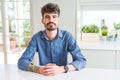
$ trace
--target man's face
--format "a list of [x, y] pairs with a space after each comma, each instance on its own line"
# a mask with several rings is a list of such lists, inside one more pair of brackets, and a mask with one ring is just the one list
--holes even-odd
[[59, 18], [57, 13], [45, 13], [42, 19], [42, 22], [47, 30], [52, 31], [57, 29], [58, 27]]

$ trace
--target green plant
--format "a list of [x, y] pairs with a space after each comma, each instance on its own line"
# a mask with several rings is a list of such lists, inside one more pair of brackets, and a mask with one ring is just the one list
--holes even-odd
[[91, 25], [84, 25], [82, 28], [82, 32], [85, 33], [99, 33], [99, 27], [98, 26], [94, 24], [89, 24]]
[[113, 23], [115, 29], [120, 29], [120, 22], [118, 23]]
[[21, 47], [27, 47], [31, 38], [25, 37], [24, 37], [21, 43]]
[[25, 20], [23, 23], [24, 32], [25, 31], [29, 32], [28, 31], [30, 32], [30, 21], [29, 20]]
[[23, 38], [22, 42], [21, 43], [21, 47], [26, 47], [27, 38]]
[[30, 24], [29, 20], [25, 20], [23, 23], [23, 31], [24, 29], [23, 35], [26, 36], [26, 37], [31, 35], [30, 32]]
[[25, 20], [23, 23], [23, 31], [24, 29], [23, 34], [24, 38], [23, 38], [21, 43], [21, 47], [26, 47], [28, 42], [28, 38], [29, 39], [31, 34], [30, 29], [31, 29], [30, 26], [30, 21], [29, 20]]
[[18, 38], [18, 34], [14, 33], [10, 33], [10, 37], [16, 38], [17, 36]]
[[108, 30], [101, 30], [102, 36], [107, 36], [108, 32]]

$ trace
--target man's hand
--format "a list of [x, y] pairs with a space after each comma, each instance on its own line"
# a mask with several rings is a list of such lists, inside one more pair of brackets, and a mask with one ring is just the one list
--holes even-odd
[[38, 68], [36, 71], [38, 73], [42, 74], [46, 76], [53, 76], [57, 74], [63, 73], [65, 70], [64, 71], [64, 66], [58, 66], [55, 64], [49, 63], [51, 64], [47, 64], [43, 67]]

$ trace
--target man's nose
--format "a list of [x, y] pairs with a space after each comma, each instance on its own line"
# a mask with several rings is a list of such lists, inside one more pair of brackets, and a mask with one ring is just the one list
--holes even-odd
[[50, 22], [54, 21], [53, 20], [53, 17], [50, 17]]

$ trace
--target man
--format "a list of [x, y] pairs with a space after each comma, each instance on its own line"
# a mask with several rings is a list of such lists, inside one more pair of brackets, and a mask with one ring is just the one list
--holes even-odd
[[[84, 68], [86, 63], [86, 59], [84, 57], [81, 53], [81, 51], [72, 35], [68, 32], [64, 30], [59, 29], [58, 27], [60, 12], [59, 6], [57, 4], [51, 3], [47, 3], [49, 4], [44, 5], [41, 10], [42, 15], [42, 19], [41, 20], [45, 27], [45, 29], [44, 31], [40, 31], [33, 36], [27, 48], [21, 57], [18, 62], [18, 67], [23, 70], [30, 71], [45, 75], [46, 76], [51, 76], [62, 73], [66, 73], [70, 71], [80, 70], [80, 69]], [[39, 52], [38, 53], [39, 58], [40, 66], [37, 66], [31, 63], [34, 56], [35, 52]], [[67, 60], [68, 52], [70, 52], [72, 56], [73, 60], [71, 63], [68, 63]]]

